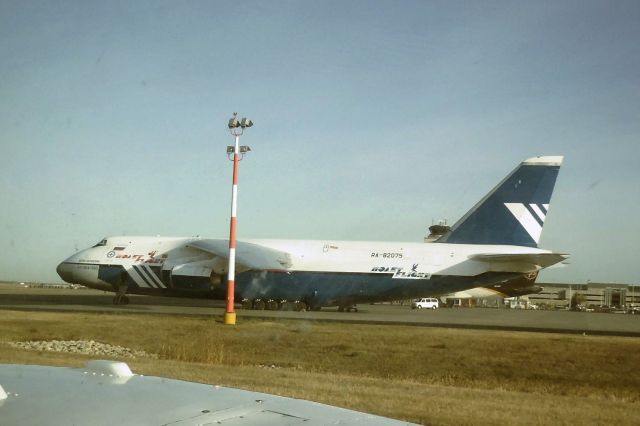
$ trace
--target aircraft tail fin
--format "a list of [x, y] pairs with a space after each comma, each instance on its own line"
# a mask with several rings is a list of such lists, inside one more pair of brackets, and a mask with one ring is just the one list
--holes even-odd
[[556, 180], [563, 158], [562, 156], [533, 157], [524, 161], [489, 193], [459, 220], [454, 224], [449, 232], [436, 242], [442, 243], [510, 245], [537, 247], [548, 210]]

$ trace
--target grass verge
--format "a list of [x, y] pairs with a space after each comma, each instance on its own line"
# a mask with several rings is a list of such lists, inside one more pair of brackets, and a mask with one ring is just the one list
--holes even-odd
[[[332, 324], [295, 320], [266, 321], [243, 318], [235, 327], [226, 326], [208, 317], [188, 317], [107, 313], [92, 314], [3, 311], [0, 317], [0, 342], [30, 340], [93, 340], [157, 354], [159, 358], [124, 359], [135, 372], [236, 387], [312, 400], [424, 424], [551, 424], [600, 423], [634, 424], [640, 404], [640, 375], [635, 373], [640, 360], [640, 340], [632, 338], [585, 336], [516, 332], [427, 328], [389, 325]], [[0, 362], [83, 366], [88, 356], [22, 350], [0, 345]]]

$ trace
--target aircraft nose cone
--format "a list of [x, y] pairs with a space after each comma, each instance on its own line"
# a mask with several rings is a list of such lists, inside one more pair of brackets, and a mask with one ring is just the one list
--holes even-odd
[[61, 279], [65, 281], [65, 282], [72, 283], [73, 281], [72, 266], [65, 262], [61, 262], [57, 267], [56, 270]]

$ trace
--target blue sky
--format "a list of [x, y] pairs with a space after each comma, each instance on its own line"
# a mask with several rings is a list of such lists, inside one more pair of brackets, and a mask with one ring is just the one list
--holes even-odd
[[109, 235], [199, 235], [224, 238], [228, 232], [231, 168], [224, 149], [233, 142], [225, 123], [234, 110], [256, 122], [241, 141], [254, 149], [240, 165], [239, 238], [271, 238], [421, 241], [431, 221], [446, 217], [452, 224], [520, 161], [536, 155], [565, 155], [540, 246], [572, 254], [571, 266], [544, 272], [540, 281], [593, 281], [638, 282], [637, 247], [640, 234], [640, 173], [638, 169], [640, 124], [640, 5], [637, 1], [490, 2], [364, 1], [176, 2], [0, 1], [0, 280], [59, 281], [54, 267], [67, 256]]

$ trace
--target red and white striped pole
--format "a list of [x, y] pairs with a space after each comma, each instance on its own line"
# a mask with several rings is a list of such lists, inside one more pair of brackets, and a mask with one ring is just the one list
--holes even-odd
[[236, 324], [236, 316], [234, 308], [235, 276], [236, 235], [237, 221], [237, 200], [238, 178], [239, 150], [239, 139], [240, 135], [235, 135], [235, 142], [233, 160], [233, 175], [232, 188], [231, 211], [230, 227], [229, 248], [229, 255], [227, 289], [227, 301], [224, 324]]
[[[238, 179], [238, 168], [241, 158], [250, 148], [245, 146], [239, 147], [239, 140], [245, 129], [253, 125], [252, 121], [246, 118], [239, 121], [235, 112], [233, 118], [229, 120], [229, 127], [230, 131], [235, 137], [235, 144], [233, 148], [233, 173], [230, 226], [228, 275], [227, 284], [227, 300], [224, 323], [232, 325], [236, 324], [236, 315], [234, 307], [235, 279], [236, 238], [237, 222], [237, 201]], [[226, 153], [230, 154], [231, 148], [229, 146]]]

